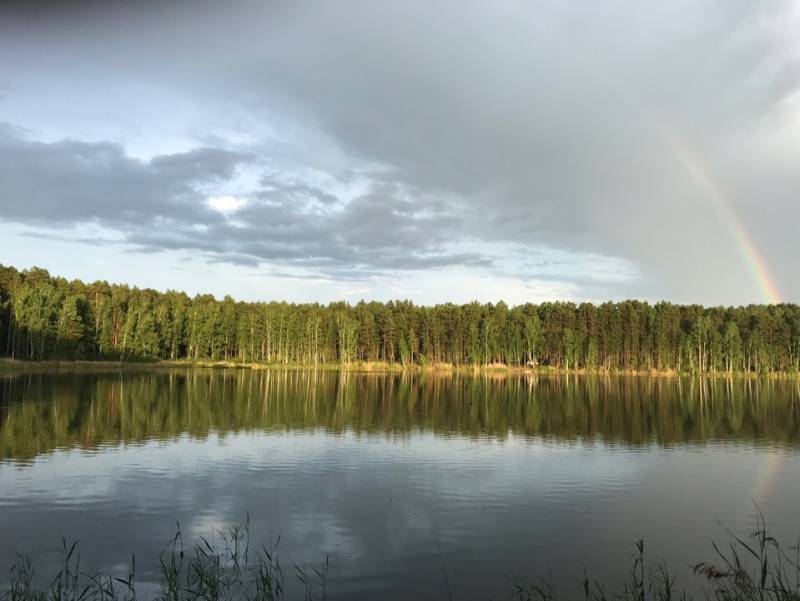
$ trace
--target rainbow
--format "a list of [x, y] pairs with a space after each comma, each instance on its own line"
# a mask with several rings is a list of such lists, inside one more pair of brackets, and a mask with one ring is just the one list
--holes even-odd
[[646, 104], [642, 102], [625, 86], [608, 72], [595, 68], [593, 64], [574, 53], [572, 48], [559, 45], [565, 57], [570, 58], [574, 64], [595, 81], [625, 103], [639, 119], [664, 145], [669, 152], [689, 174], [712, 208], [720, 217], [731, 237], [743, 262], [755, 283], [762, 301], [768, 304], [779, 304], [783, 301], [780, 291], [763, 258], [747, 229], [708, 167], [686, 142], [662, 125], [663, 121], [650, 110], [645, 109]]
[[779, 450], [775, 449], [770, 452], [764, 459], [763, 467], [758, 471], [757, 478], [752, 501], [758, 505], [767, 502], [774, 483], [780, 474], [784, 456]]
[[741, 220], [727, 200], [720, 186], [714, 179], [709, 170], [691, 150], [691, 148], [676, 137], [659, 128], [661, 138], [668, 146], [671, 152], [688, 172], [728, 229], [740, 256], [754, 280], [764, 302], [771, 304], [781, 304], [782, 298], [778, 288], [752, 238]]
[[[755, 283], [762, 301], [771, 304], [779, 304], [783, 301], [779, 289], [753, 239], [710, 169], [685, 141], [673, 133], [653, 111], [645, 109], [645, 104], [606, 71], [601, 71], [572, 52], [570, 48], [562, 47], [565, 56], [572, 58], [573, 62], [603, 87], [622, 100], [626, 105], [666, 148], [669, 153], [690, 176], [728, 231], [743, 262]], [[781, 471], [784, 455], [776, 448], [764, 458], [764, 462], [759, 470], [753, 493], [755, 503], [766, 502], [775, 481]]]

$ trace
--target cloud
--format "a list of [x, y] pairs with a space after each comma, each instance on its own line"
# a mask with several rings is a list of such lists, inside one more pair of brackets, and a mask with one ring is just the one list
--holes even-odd
[[234, 196], [212, 196], [205, 202], [210, 208], [226, 216], [234, 214], [247, 204], [247, 200]]
[[0, 123], [0, 180], [4, 181], [0, 200], [0, 213], [6, 219], [28, 223], [51, 225], [67, 225], [88, 221], [97, 221], [122, 228], [152, 224], [159, 220], [169, 219], [193, 222], [209, 212], [195, 203], [198, 186], [231, 179], [237, 166], [249, 160], [245, 154], [215, 149], [200, 148], [189, 152], [166, 156], [157, 156], [147, 163], [127, 156], [122, 146], [111, 143], [90, 143], [69, 139], [51, 143], [33, 141], [23, 136], [18, 129]]
[[[18, 123], [82, 123], [102, 141], [88, 143], [58, 138], [45, 144], [6, 131], [0, 140], [5, 199], [26, 197], [30, 206], [2, 207], [3, 217], [33, 224], [98, 220], [125, 230], [128, 241], [142, 248], [185, 248], [243, 265], [275, 260], [284, 268], [307, 265], [328, 277], [363, 277], [393, 269], [436, 269], [464, 263], [519, 278], [562, 277], [588, 287], [593, 274], [566, 267], [523, 269], [506, 263], [542, 248], [569, 258], [599, 256], [597, 293], [610, 296], [622, 293], [705, 302], [744, 302], [762, 300], [726, 224], [696, 173], [714, 182], [731, 211], [755, 240], [787, 298], [800, 298], [791, 258], [800, 251], [793, 224], [800, 220], [796, 158], [800, 153], [800, 12], [793, 2], [681, 1], [655, 8], [631, 0], [590, 6], [583, 2], [507, 3], [237, 2], [232, 5], [176, 2], [137, 10], [124, 3], [90, 4], [69, 12], [44, 3], [34, 18], [24, 4], [7, 6], [0, 46], [0, 70], [11, 75], [7, 104]], [[125, 154], [126, 142], [150, 130], [150, 148], [167, 135], [183, 141], [187, 151], [137, 161]], [[46, 86], [70, 95], [85, 89], [98, 90], [86, 103], [42, 103]], [[217, 195], [249, 199], [229, 218], [208, 208], [206, 200]], [[163, 104], [163, 89], [182, 101], [177, 125], [159, 117], [177, 110]], [[145, 91], [130, 99], [131, 112], [117, 100], [128, 89]], [[676, 142], [690, 151], [694, 167], [676, 153]], [[103, 132], [120, 129], [120, 142], [104, 142]], [[524, 249], [501, 257], [486, 246]]]
[[[51, 143], [33, 141], [8, 125], [0, 129], [0, 179], [7, 183], [0, 198], [0, 217], [32, 226], [65, 228], [92, 222], [123, 235], [116, 239], [141, 251], [194, 250], [206, 254], [210, 260], [250, 266], [271, 260], [316, 269], [330, 277], [365, 277], [389, 270], [412, 270], [454, 265], [489, 266], [490, 260], [474, 252], [447, 253], [442, 246], [458, 222], [444, 204], [413, 198], [399, 187], [377, 183], [365, 194], [346, 202], [310, 184], [264, 173], [258, 179], [260, 187], [249, 201], [233, 195], [205, 195], [205, 188], [232, 185], [238, 169], [256, 162], [250, 154], [203, 147], [179, 154], [157, 156], [147, 162], [128, 157], [121, 145], [64, 140]], [[27, 232], [31, 236], [87, 242], [87, 237], [43, 232]], [[108, 244], [108, 239], [100, 237], [98, 243]]]

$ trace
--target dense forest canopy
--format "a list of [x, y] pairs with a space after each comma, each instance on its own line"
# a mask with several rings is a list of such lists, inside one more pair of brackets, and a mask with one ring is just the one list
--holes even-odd
[[286, 364], [324, 364], [362, 361], [425, 365], [445, 363], [460, 366], [496, 364], [550, 366], [563, 369], [636, 370], [670, 370], [698, 372], [800, 372], [800, 307], [791, 304], [712, 307], [631, 301], [599, 304], [562, 302], [508, 306], [504, 303], [418, 306], [409, 301], [342, 303], [237, 302], [227, 295], [222, 301], [205, 294], [192, 298], [181, 292], [163, 292], [101, 282], [67, 281], [38, 268], [21, 271], [0, 265], [0, 355], [20, 359], [199, 359]]

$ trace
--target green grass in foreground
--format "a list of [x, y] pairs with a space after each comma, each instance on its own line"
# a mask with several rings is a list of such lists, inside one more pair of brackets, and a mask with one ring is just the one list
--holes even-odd
[[[159, 557], [160, 578], [156, 593], [140, 594], [136, 586], [136, 560], [132, 558], [130, 572], [125, 579], [83, 570], [77, 545], [63, 541], [58, 553], [60, 561], [56, 575], [43, 584], [30, 558], [22, 555], [11, 569], [7, 580], [0, 585], [0, 601], [135, 601], [146, 598], [156, 601], [271, 601], [299, 598], [309, 601], [326, 598], [329, 570], [327, 558], [318, 568], [308, 570], [294, 564], [289, 568], [282, 565], [277, 555], [277, 542], [251, 548], [248, 520], [217, 533], [212, 542], [204, 538], [187, 549], [179, 530]], [[696, 564], [693, 569], [694, 577], [701, 579], [705, 598], [720, 601], [800, 601], [800, 547], [784, 549], [767, 533], [763, 517], [759, 516], [758, 528], [747, 541], [729, 533], [730, 539], [725, 548], [712, 543], [716, 558], [711, 562]], [[636, 544], [637, 554], [625, 582], [608, 584], [587, 577], [569, 594], [557, 593], [552, 580], [544, 579], [534, 582], [513, 576], [507, 597], [522, 601], [551, 601], [578, 597], [590, 601], [622, 600], [629, 601], [665, 601], [690, 598], [677, 588], [675, 576], [663, 562], [650, 567], [645, 563], [643, 541]], [[453, 600], [443, 561], [442, 599]], [[295, 581], [292, 595], [287, 591], [287, 578]]]

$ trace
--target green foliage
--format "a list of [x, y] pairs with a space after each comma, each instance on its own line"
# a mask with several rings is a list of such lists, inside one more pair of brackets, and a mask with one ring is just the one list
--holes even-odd
[[201, 294], [193, 298], [177, 291], [160, 292], [98, 282], [88, 284], [56, 278], [41, 269], [22, 271], [0, 266], [0, 354], [18, 359], [81, 358], [215, 360], [309, 365], [337, 363], [380, 362], [424, 365], [449, 364], [460, 366], [496, 364], [602, 370], [649, 371], [653, 370], [704, 373], [752, 373], [797, 372], [800, 368], [800, 307], [790, 304], [728, 308], [654, 304], [632, 301], [596, 305], [561, 302], [509, 307], [504, 303], [455, 305], [417, 306], [408, 301], [316, 304], [246, 303]]

